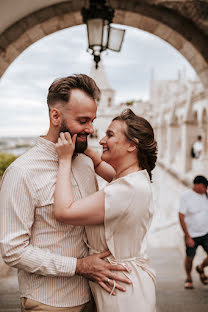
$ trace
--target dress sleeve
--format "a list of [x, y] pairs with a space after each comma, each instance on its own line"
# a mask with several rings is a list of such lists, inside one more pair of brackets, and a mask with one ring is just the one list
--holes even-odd
[[127, 179], [121, 179], [117, 181], [115, 181], [106, 186], [104, 190], [105, 196], [105, 218], [104, 222], [105, 230], [106, 241], [109, 242], [109, 241], [112, 237], [114, 232], [116, 231], [120, 224], [122, 219], [126, 216], [128, 215], [128, 207], [130, 206], [135, 194], [134, 192], [134, 188]]

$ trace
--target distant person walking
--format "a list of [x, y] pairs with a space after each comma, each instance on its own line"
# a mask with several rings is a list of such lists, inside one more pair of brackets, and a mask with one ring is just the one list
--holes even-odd
[[[208, 180], [203, 176], [196, 176], [193, 182], [193, 188], [185, 192], [180, 199], [179, 214], [179, 218], [182, 229], [185, 235], [186, 254], [185, 261], [185, 269], [187, 277], [185, 281], [184, 287], [187, 289], [192, 289], [193, 285], [191, 273], [193, 260], [195, 256], [197, 248], [201, 245], [208, 255], [208, 204], [207, 192]], [[208, 256], [207, 256], [200, 265], [196, 266], [196, 270], [199, 275], [201, 281], [204, 285], [208, 285], [208, 277], [204, 274], [204, 269], [208, 264]]]
[[191, 152], [192, 158], [196, 158], [196, 159], [200, 158], [201, 154], [202, 154], [203, 148], [202, 136], [200, 134], [199, 136], [198, 134], [197, 139], [193, 144]]

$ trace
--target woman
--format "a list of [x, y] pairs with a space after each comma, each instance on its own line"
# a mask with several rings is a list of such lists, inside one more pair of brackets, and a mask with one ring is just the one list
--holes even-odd
[[[153, 211], [153, 200], [150, 182], [152, 178], [151, 172], [155, 166], [157, 151], [157, 146], [151, 125], [143, 118], [136, 115], [130, 110], [126, 110], [113, 120], [108, 129], [105, 137], [99, 142], [103, 147], [102, 157], [88, 149], [87, 154], [92, 158], [96, 172], [109, 181], [114, 180], [103, 189], [74, 203], [70, 179], [71, 163], [75, 143], [76, 135], [71, 139], [70, 134], [61, 134], [56, 146], [59, 157], [59, 168], [55, 196], [55, 215], [57, 220], [74, 225], [86, 225], [86, 231], [90, 253], [95, 253], [110, 249], [111, 255], [106, 260], [113, 264], [119, 264], [132, 269], [127, 272], [118, 274], [125, 274], [133, 283], [126, 286], [126, 292], [117, 291], [116, 296], [111, 296], [95, 283], [90, 281], [90, 286], [95, 300], [98, 312], [106, 312], [113, 311], [117, 312], [128, 311], [155, 312], [155, 277], [145, 253], [145, 237], [151, 222]], [[108, 280], [106, 284], [111, 285], [114, 293], [113, 281]]]

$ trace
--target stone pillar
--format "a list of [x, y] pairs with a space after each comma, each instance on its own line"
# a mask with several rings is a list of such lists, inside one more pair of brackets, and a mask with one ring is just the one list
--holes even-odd
[[205, 121], [204, 119], [201, 129], [202, 127], [202, 132], [203, 148], [202, 157], [200, 158], [204, 159], [208, 159], [208, 122], [207, 117]]
[[164, 122], [161, 126], [161, 135], [160, 140], [161, 138], [160, 145], [160, 156], [162, 160], [163, 158], [163, 161], [167, 162], [167, 140], [168, 142], [167, 133], [167, 127], [165, 123]]
[[192, 165], [191, 150], [192, 145], [196, 137], [196, 134], [198, 129], [197, 125], [193, 122], [189, 121], [184, 121], [182, 125], [181, 142], [181, 166], [180, 168], [181, 174], [185, 174], [186, 173], [190, 170], [192, 169]]
[[160, 159], [162, 156], [161, 149], [162, 143], [161, 145], [162, 140], [161, 135], [162, 137], [161, 132], [162, 134], [162, 128], [161, 124], [158, 124], [156, 133], [156, 137], [155, 135], [157, 141], [158, 147], [158, 158]]
[[176, 124], [171, 123], [168, 125], [167, 132], [167, 159], [168, 165], [171, 165], [175, 160], [177, 151], [179, 150], [178, 141], [178, 140], [180, 137], [179, 133], [180, 129], [178, 125]]

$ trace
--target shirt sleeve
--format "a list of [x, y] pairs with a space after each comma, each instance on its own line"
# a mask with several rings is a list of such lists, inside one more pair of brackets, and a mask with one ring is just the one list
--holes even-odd
[[47, 276], [72, 276], [75, 274], [77, 258], [67, 257], [52, 253], [50, 250], [42, 249], [34, 246], [30, 243], [31, 231], [34, 219], [35, 203], [35, 189], [31, 182], [30, 177], [25, 173], [23, 169], [11, 166], [7, 170], [3, 178], [0, 194], [0, 244], [3, 260], [9, 265], [19, 269], [22, 269], [28, 272]]
[[179, 201], [179, 213], [184, 214], [185, 215], [187, 211], [187, 206], [186, 201], [184, 197], [185, 196], [182, 196]]

